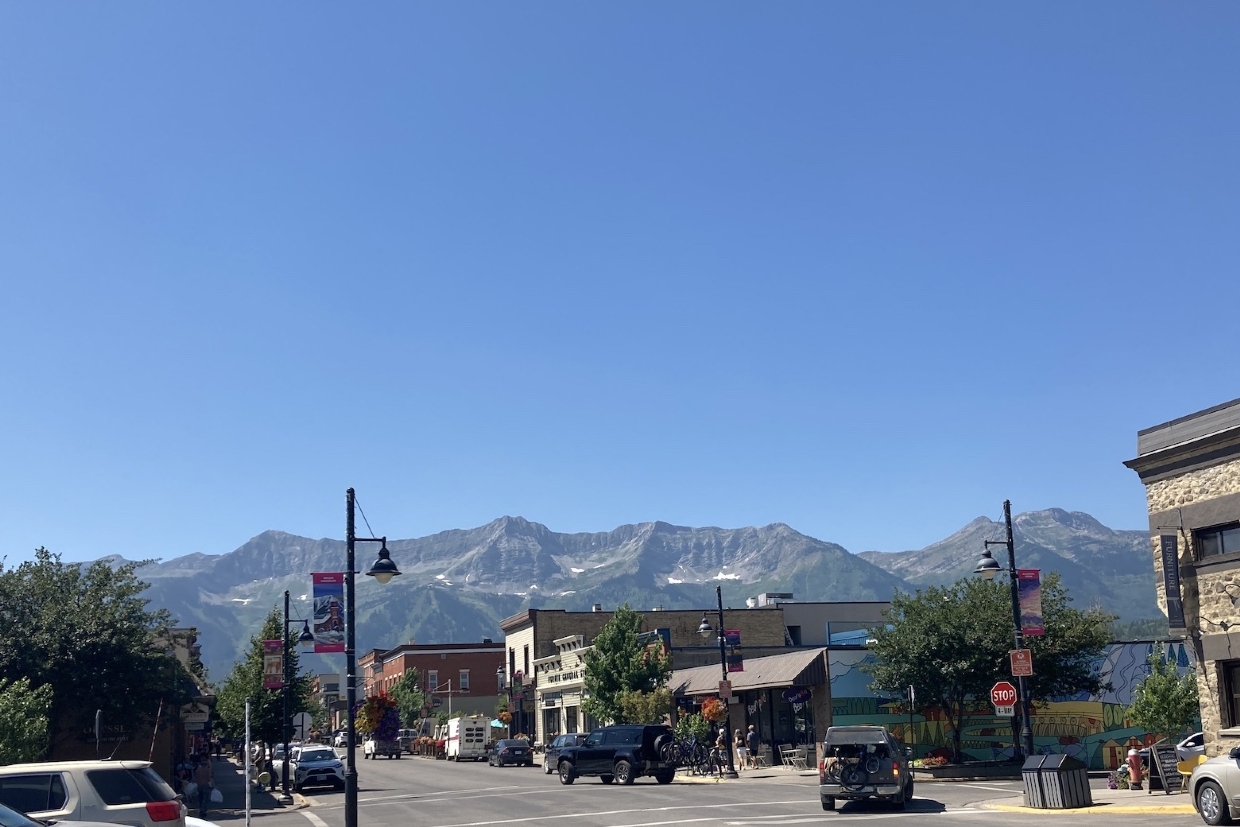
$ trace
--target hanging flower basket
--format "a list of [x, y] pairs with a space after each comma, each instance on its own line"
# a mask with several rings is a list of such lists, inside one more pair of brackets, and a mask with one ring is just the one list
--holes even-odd
[[717, 723], [723, 721], [727, 716], [727, 706], [720, 699], [713, 697], [709, 697], [702, 703], [702, 715], [704, 719], [712, 723]]

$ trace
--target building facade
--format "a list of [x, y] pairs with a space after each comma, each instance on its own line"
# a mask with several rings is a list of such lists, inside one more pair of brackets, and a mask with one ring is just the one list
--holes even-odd
[[1208, 756], [1220, 755], [1240, 743], [1240, 400], [1236, 400], [1138, 432], [1138, 457], [1124, 463], [1138, 474], [1146, 491], [1158, 600], [1169, 621], [1172, 637], [1188, 641], [1194, 650], [1203, 728]]
[[357, 661], [367, 696], [390, 691], [411, 668], [418, 671], [420, 688], [432, 701], [432, 710], [456, 713], [493, 715], [500, 698], [504, 647], [488, 638], [479, 643], [407, 644], [388, 650], [372, 650], [363, 654]]

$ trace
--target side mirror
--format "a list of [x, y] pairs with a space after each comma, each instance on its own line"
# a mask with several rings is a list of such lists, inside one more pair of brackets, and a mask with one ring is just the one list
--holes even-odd
[[1232, 748], [1229, 752], [1229, 758], [1233, 760], [1240, 760], [1240, 746]]

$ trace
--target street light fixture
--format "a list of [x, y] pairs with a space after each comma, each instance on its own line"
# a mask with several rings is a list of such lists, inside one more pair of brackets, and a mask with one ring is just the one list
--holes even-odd
[[[1021, 618], [1010, 501], [1005, 499], [1003, 506], [1006, 531], [1006, 539], [1002, 541], [984, 541], [985, 549], [975, 569], [975, 573], [987, 580], [992, 580], [1001, 569], [999, 562], [994, 559], [990, 551], [991, 545], [1001, 545], [1007, 547], [1012, 609], [1016, 650], [1025, 649]], [[1034, 755], [1034, 749], [1030, 718], [1030, 699], [1025, 677], [1018, 677], [1018, 701], [1021, 707], [1020, 749], [1026, 757]]]
[[379, 542], [381, 546], [377, 559], [364, 574], [375, 578], [381, 584], [385, 584], [400, 573], [386, 547], [386, 537], [355, 537], [355, 519], [356, 501], [354, 488], [346, 490], [346, 569], [345, 573], [346, 667], [346, 717], [345, 822], [345, 827], [358, 827], [358, 789], [356, 763], [356, 724], [354, 712], [356, 701], [355, 600], [355, 543], [360, 542]]
[[282, 636], [283, 676], [282, 701], [282, 728], [284, 755], [282, 770], [282, 793], [279, 800], [283, 803], [291, 803], [293, 799], [290, 793], [289, 775], [290, 763], [289, 738], [291, 726], [289, 709], [292, 678], [290, 674], [291, 660], [288, 642], [288, 629], [290, 625], [299, 622], [303, 624], [303, 629], [298, 638], [298, 643], [305, 648], [314, 644], [314, 637], [309, 628], [307, 620], [290, 618], [290, 593], [287, 589], [284, 593], [284, 631]]
[[[725, 645], [725, 634], [721, 587], [717, 585], [718, 617], [718, 627], [717, 634], [722, 675], [722, 680], [726, 682], [728, 678], [727, 663]], [[734, 764], [731, 740], [730, 717], [730, 709], [724, 722], [724, 739], [728, 765], [725, 777], [732, 778], [739, 778]], [[704, 638], [709, 638], [713, 630], [705, 612], [698, 628], [698, 634]], [[725, 699], [725, 709], [727, 708]]]

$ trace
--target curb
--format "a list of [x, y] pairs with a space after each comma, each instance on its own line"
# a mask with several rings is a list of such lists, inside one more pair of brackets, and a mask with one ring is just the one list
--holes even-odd
[[[1050, 809], [1034, 808], [1019, 804], [1000, 803], [992, 800], [987, 802], [979, 802], [976, 806], [986, 810], [1043, 815], [1134, 814], [1162, 814], [1171, 815], [1184, 814], [1191, 815], [1197, 812], [1191, 803], [1181, 804], [1119, 804], [1108, 802], [1102, 802], [1086, 807], [1067, 809]], [[1021, 799], [1008, 799], [1018, 801]]]

